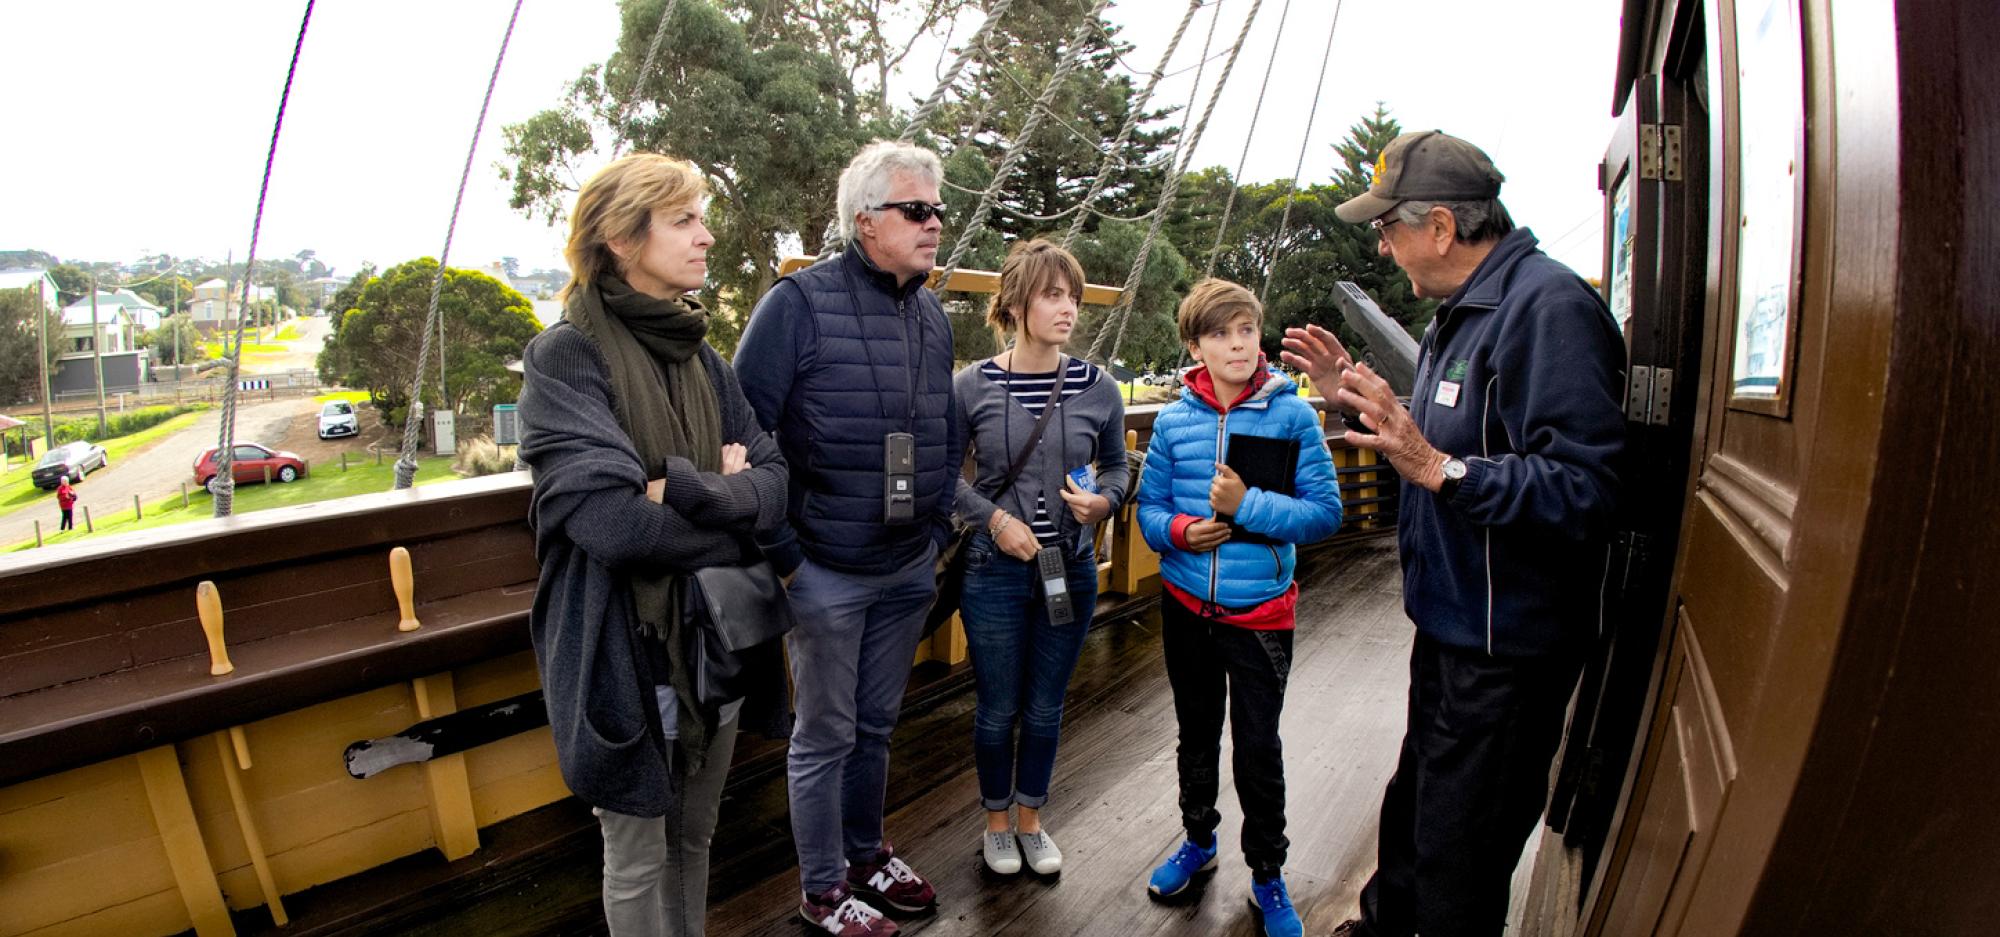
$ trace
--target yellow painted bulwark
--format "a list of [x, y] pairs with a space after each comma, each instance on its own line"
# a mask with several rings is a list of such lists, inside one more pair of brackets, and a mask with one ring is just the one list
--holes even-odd
[[[374, 688], [171, 745], [0, 788], [0, 937], [116, 934], [149, 937], [195, 929], [202, 935], [230, 933], [227, 909], [244, 910], [408, 856], [442, 845], [444, 853], [463, 854], [478, 848], [478, 830], [566, 798], [548, 728], [537, 729], [426, 765], [402, 766], [365, 781], [348, 777], [342, 753], [351, 742], [396, 734], [425, 717], [527, 694], [539, 685], [531, 653], [521, 651], [423, 678], [423, 708], [410, 681]], [[1157, 587], [1159, 559], [1138, 533], [1135, 505], [1127, 503], [1107, 525], [1100, 581], [1106, 590], [1138, 596]], [[967, 658], [963, 627], [955, 620], [920, 647], [919, 657], [957, 664]], [[1377, 465], [1373, 453], [1336, 449], [1341, 465]], [[261, 883], [250, 842], [262, 845], [269, 886]], [[251, 768], [239, 767], [239, 741]], [[240, 794], [232, 798], [230, 767]]]

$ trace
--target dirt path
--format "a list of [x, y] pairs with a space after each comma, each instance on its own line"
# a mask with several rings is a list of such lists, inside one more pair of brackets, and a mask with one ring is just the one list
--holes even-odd
[[[179, 492], [180, 482], [193, 483], [192, 466], [198, 453], [215, 444], [219, 430], [220, 410], [203, 412], [193, 425], [113, 462], [110, 467], [93, 473], [75, 487], [78, 497], [77, 524], [82, 527], [82, 507], [89, 506], [94, 515], [106, 516], [130, 509], [135, 493], [146, 503]], [[238, 410], [236, 439], [285, 448], [284, 442], [303, 426], [306, 439], [315, 437], [317, 406], [309, 397], [246, 405]], [[0, 516], [0, 546], [16, 544], [34, 538], [34, 520], [41, 519], [45, 533], [54, 533], [58, 517], [53, 494]]]

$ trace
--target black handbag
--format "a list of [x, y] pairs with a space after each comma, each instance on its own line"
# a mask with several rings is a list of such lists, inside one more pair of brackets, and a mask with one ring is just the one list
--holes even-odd
[[[952, 537], [940, 553], [937, 565], [938, 584], [933, 604], [926, 616], [923, 635], [929, 637], [959, 610], [962, 602], [966, 565], [966, 548], [979, 529], [977, 524], [955, 523]], [[991, 497], [996, 501], [1011, 489], [1040, 441], [1045, 427], [1056, 408], [1067, 376], [1063, 360], [1059, 355], [1056, 381], [1052, 384], [1050, 395], [1024, 448], [1012, 464], [1002, 484]]]
[[696, 700], [705, 711], [714, 712], [726, 703], [746, 697], [756, 685], [758, 673], [766, 667], [782, 667], [781, 639], [794, 625], [784, 586], [767, 559], [746, 565], [699, 568], [685, 577], [684, 612], [687, 618], [688, 665]]

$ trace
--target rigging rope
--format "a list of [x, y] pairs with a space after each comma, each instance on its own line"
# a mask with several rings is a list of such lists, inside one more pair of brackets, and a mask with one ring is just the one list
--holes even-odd
[[1208, 256], [1204, 270], [1204, 278], [1212, 276], [1233, 210], [1243, 172], [1247, 164], [1247, 156], [1252, 144], [1279, 48], [1284, 36], [1284, 25], [1287, 19], [1291, 0], [1284, 1], [1267, 66], [1245, 137], [1244, 144], [1235, 173], [1231, 176], [1229, 191], [1214, 243]]
[[[522, 0], [516, 0], [497, 55], [468, 150], [437, 270], [429, 298], [428, 313], [419, 352], [409, 407], [406, 411], [401, 454], [395, 464], [395, 490], [411, 488], [418, 467], [415, 456], [420, 429], [417, 412], [422, 390], [424, 369], [431, 349], [434, 330], [441, 337], [443, 326], [439, 303], [452, 240], [480, 137], [500, 70], [520, 12]], [[439, 406], [448, 406], [443, 369], [443, 349], [439, 348], [440, 385]]]
[[[1253, 0], [1252, 6], [1234, 42], [1201, 116], [1190, 135], [1185, 135], [1177, 149], [1179, 158], [1172, 168], [1155, 209], [1156, 213], [1132, 266], [1119, 302], [1093, 341], [1088, 357], [1106, 364], [1116, 355], [1129, 323], [1139, 284], [1182, 179], [1206, 130], [1220, 96], [1232, 73], [1248, 34], [1260, 11], [1263, 0]], [[1108, 356], [1098, 357], [1112, 318], [1117, 318], [1118, 325]], [[1211, 39], [1216, 24], [1213, 19], [1210, 28]]]
[[906, 144], [911, 143], [940, 106], [947, 92], [973, 57], [984, 52], [987, 41], [993, 28], [1012, 4], [1014, 0], [995, 0], [994, 4], [961, 53], [928, 98], [912, 115], [897, 141]]
[[[1023, 221], [1045, 223], [1070, 218], [1082, 210], [1103, 219], [1131, 223], [1149, 220], [1155, 212], [1151, 210], [1130, 216], [1115, 215], [1089, 206], [1080, 201], [1067, 208], [1051, 214], [1043, 215], [1029, 212], [996, 202], [993, 209]], [[970, 195], [980, 195], [984, 191], [944, 180], [942, 184], [944, 188]]]
[[625, 141], [618, 129], [630, 112], [632, 103], [636, 101], [645, 80], [652, 72], [668, 28], [668, 24], [677, 8], [679, 0], [665, 0], [663, 10], [640, 67], [634, 78], [632, 86], [624, 100], [620, 102], [617, 118], [613, 124], [614, 146], [610, 157], [614, 162], [621, 154]]
[[1011, 143], [959, 238], [937, 282], [946, 285], [980, 232], [1002, 187], [1018, 166], [1043, 118], [1066, 79], [1083, 57], [1083, 51], [1110, 0], [1097, 0], [1078, 25], [1071, 38], [1071, 46], [1045, 84], [1033, 110], [1029, 112], [1015, 140]]
[[[899, 143], [910, 144], [942, 105], [945, 96], [974, 57], [984, 58], [988, 54], [987, 44], [994, 27], [1012, 4], [1014, 0], [997, 0], [927, 99], [911, 116], [898, 138]], [[836, 216], [827, 223], [822, 235], [822, 247], [817, 259], [823, 260], [837, 254], [840, 243], [839, 232], [840, 219]], [[991, 96], [983, 96], [971, 120], [972, 134], [976, 134], [991, 103]]]
[[1332, 22], [1330, 26], [1314, 97], [1309, 113], [1299, 155], [1292, 178], [1289, 183], [1280, 225], [1272, 246], [1270, 263], [1265, 273], [1264, 281], [1259, 291], [1259, 303], [1264, 302], [1275, 273], [1286, 232], [1287, 232], [1304, 159], [1310, 142], [1312, 129], [1324, 87], [1324, 82], [1336, 34], [1342, 1], [1336, 0]]
[[243, 301], [239, 308], [236, 336], [227, 371], [216, 456], [216, 472], [210, 483], [215, 517], [228, 517], [233, 509], [233, 467], [234, 429], [238, 376], [241, 368], [244, 323], [249, 311], [249, 300], [256, 252], [275, 153], [298, 63], [316, 0], [307, 0], [278, 108], [267, 156], [246, 262]]
[[[1173, 54], [1182, 40], [1195, 14], [1204, 4], [1204, 0], [1190, 0], [1188, 8], [1143, 89], [1133, 103], [1119, 132], [1110, 146], [1102, 152], [1100, 164], [1088, 191], [1080, 200], [1079, 205], [1086, 206], [1094, 202], [1105, 186], [1111, 174], [1114, 161], [1122, 162], [1118, 156], [1130, 140]], [[1064, 250], [1070, 249], [1081, 232], [1085, 219], [1080, 213], [1073, 220], [1062, 242]], [[1205, 50], [1200, 67], [1205, 66], [1208, 57]], [[1216, 0], [1219, 16], [1220, 0]], [[1195, 80], [1198, 87], [1199, 75]]]

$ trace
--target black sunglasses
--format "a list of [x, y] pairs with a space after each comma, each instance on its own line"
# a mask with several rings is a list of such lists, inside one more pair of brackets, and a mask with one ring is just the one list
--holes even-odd
[[891, 202], [878, 205], [871, 209], [878, 211], [892, 209], [899, 211], [909, 222], [916, 224], [925, 224], [933, 217], [938, 217], [941, 221], [946, 211], [946, 205], [913, 200], [911, 201]]

